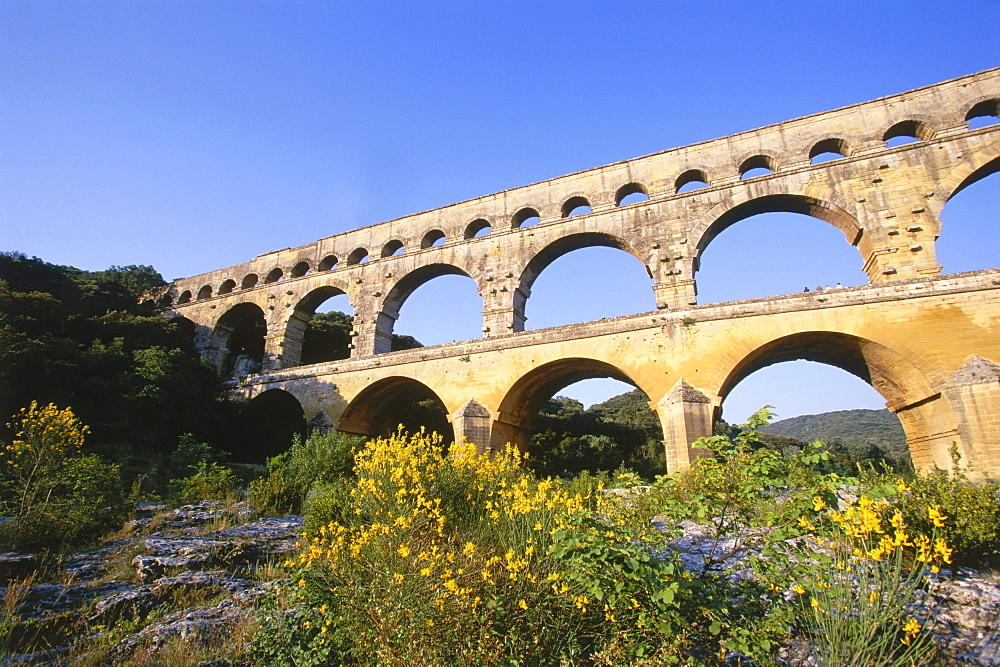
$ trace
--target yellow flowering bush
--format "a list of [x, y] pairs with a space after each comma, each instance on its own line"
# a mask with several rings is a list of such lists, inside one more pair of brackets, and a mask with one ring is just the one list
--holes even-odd
[[288, 564], [297, 570], [292, 583], [279, 597], [279, 607], [287, 610], [264, 629], [257, 642], [259, 659], [304, 664], [409, 662], [416, 664], [490, 664], [515, 661], [544, 664], [601, 655], [613, 662], [676, 649], [687, 633], [683, 615], [689, 581], [682, 577], [674, 561], [653, 556], [623, 527], [600, 521], [588, 507], [605, 501], [572, 494], [557, 480], [536, 480], [523, 470], [521, 454], [514, 448], [480, 457], [472, 445], [457, 442], [446, 450], [437, 434], [420, 433], [410, 436], [401, 433], [372, 442], [354, 457], [356, 481], [335, 520], [311, 529], [298, 558]]

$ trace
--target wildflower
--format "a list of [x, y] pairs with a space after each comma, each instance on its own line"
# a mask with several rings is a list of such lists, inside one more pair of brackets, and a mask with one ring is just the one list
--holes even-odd
[[813, 499], [813, 511], [818, 512], [823, 510], [827, 506], [825, 502], [821, 497], [815, 496]]
[[901, 640], [903, 644], [910, 645], [911, 641], [921, 631], [921, 627], [919, 623], [916, 619], [911, 618], [903, 625], [902, 629], [905, 635]]
[[953, 552], [953, 550], [948, 547], [944, 538], [936, 538], [934, 545], [934, 552], [941, 557], [944, 562], [950, 564], [952, 563], [951, 557]]
[[820, 604], [818, 600], [814, 597], [811, 597], [810, 604], [812, 608], [812, 609], [816, 610], [820, 609]]
[[408, 546], [402, 544], [397, 551], [402, 558], [406, 558], [410, 555], [410, 550]]
[[815, 530], [815, 526], [807, 519], [803, 516], [799, 516], [798, 523], [801, 528], [808, 530]]
[[523, 599], [521, 599], [518, 606], [523, 610], [527, 610], [528, 606], [527, 602]]
[[804, 587], [800, 584], [795, 584], [792, 588], [791, 590], [796, 593], [800, 595], [804, 595], [806, 591]]
[[944, 527], [944, 521], [949, 518], [941, 514], [939, 506], [928, 507], [928, 517], [933, 523], [936, 528], [940, 528]]
[[912, 489], [906, 485], [905, 481], [901, 479], [900, 480], [897, 486], [898, 491], [902, 493], [903, 492], [911, 491]]
[[473, 542], [469, 541], [464, 545], [463, 552], [467, 557], [471, 557], [475, 551], [476, 546]]
[[871, 591], [869, 595], [869, 603], [870, 605], [874, 605], [878, 600], [878, 595], [876, 591]]

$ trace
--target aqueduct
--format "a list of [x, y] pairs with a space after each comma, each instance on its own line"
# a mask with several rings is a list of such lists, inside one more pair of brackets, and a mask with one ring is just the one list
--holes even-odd
[[[525, 443], [539, 405], [561, 388], [586, 377], [615, 377], [644, 390], [661, 422], [669, 469], [682, 468], [700, 453], [690, 443], [711, 432], [719, 407], [732, 387], [753, 371], [784, 360], [807, 359], [835, 365], [871, 383], [901, 420], [916, 465], [948, 467], [953, 443], [978, 472], [1000, 475], [1000, 268], [942, 276], [934, 253], [943, 205], [957, 192], [1000, 169], [1000, 124], [969, 127], [974, 118], [1000, 115], [1000, 67], [880, 99], [552, 179], [327, 237], [305, 246], [267, 253], [242, 264], [173, 282], [159, 303], [165, 315], [192, 330], [198, 349], [231, 379], [230, 392], [252, 400], [282, 403], [313, 426], [372, 435], [392, 421], [394, 406], [435, 397], [446, 406], [453, 432], [485, 448]], [[868, 285], [717, 304], [696, 304], [699, 256], [720, 232], [749, 216], [772, 211], [803, 213], [833, 224], [862, 255]], [[524, 309], [538, 274], [562, 254], [588, 246], [614, 246], [640, 259], [652, 279], [656, 312], [526, 332]], [[391, 352], [392, 328], [407, 297], [426, 281], [452, 273], [474, 279], [483, 302], [483, 338], [411, 350]], [[334, 295], [347, 295], [354, 311], [350, 358], [300, 365], [305, 328], [321, 302]]]

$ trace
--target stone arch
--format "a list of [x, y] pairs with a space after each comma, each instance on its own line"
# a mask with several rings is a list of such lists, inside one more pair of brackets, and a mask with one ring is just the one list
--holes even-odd
[[829, 153], [836, 154], [842, 157], [849, 157], [851, 153], [849, 145], [844, 139], [837, 137], [828, 137], [815, 143], [809, 152], [808, 156], [811, 161], [822, 154]]
[[566, 200], [561, 207], [561, 217], [566, 218], [576, 215], [580, 215], [582, 213], [575, 213], [576, 209], [584, 208], [591, 209], [586, 212], [592, 212], [591, 205], [587, 198], [581, 195], [576, 195]]
[[259, 276], [255, 273], [248, 273], [243, 279], [240, 284], [241, 289], [248, 289], [256, 287], [259, 281]]
[[380, 253], [383, 258], [392, 256], [403, 250], [404, 246], [403, 242], [397, 239], [393, 239], [384, 245]]
[[1000, 116], [1000, 98], [989, 98], [980, 101], [970, 107], [963, 119], [967, 122], [979, 117], [986, 116]]
[[641, 389], [649, 395], [649, 391], [640, 386], [621, 369], [607, 362], [592, 358], [572, 357], [549, 362], [530, 370], [515, 381], [507, 391], [499, 406], [491, 431], [491, 448], [503, 449], [508, 442], [525, 452], [539, 409], [559, 391], [573, 383], [592, 378], [613, 378]]
[[349, 254], [346, 261], [347, 265], [355, 265], [364, 262], [368, 259], [368, 250], [363, 247], [358, 247]]
[[686, 170], [677, 177], [674, 183], [674, 192], [679, 193], [682, 188], [690, 184], [702, 183], [702, 187], [708, 187], [710, 184], [709, 178], [706, 171], [696, 168]]
[[198, 292], [197, 299], [200, 300], [206, 299], [211, 297], [213, 292], [211, 285], [205, 285], [200, 288]]
[[448, 275], [458, 275], [471, 278], [469, 273], [455, 265], [442, 263], [435, 263], [416, 268], [401, 276], [385, 296], [376, 319], [376, 328], [374, 350], [376, 354], [387, 352], [391, 350], [391, 339], [395, 323], [399, 316], [399, 312], [407, 298], [418, 288], [437, 277]]
[[930, 125], [922, 120], [912, 119], [907, 119], [895, 123], [888, 128], [883, 134], [882, 141], [887, 142], [894, 138], [905, 137], [912, 137], [917, 140], [922, 141], [927, 141], [934, 137], [934, 131]]
[[395, 432], [401, 424], [408, 432], [417, 432], [422, 425], [429, 431], [435, 431], [442, 435], [446, 445], [454, 440], [454, 431], [449, 421], [447, 408], [436, 392], [423, 383], [405, 376], [393, 376], [378, 380], [359, 392], [343, 412], [337, 427], [338, 431], [373, 437], [386, 436]]
[[236, 285], [235, 281], [231, 279], [226, 279], [220, 286], [218, 290], [217, 294], [222, 295], [231, 293], [235, 289]]
[[338, 258], [334, 255], [326, 255], [321, 261], [318, 266], [318, 271], [328, 271], [337, 268], [339, 262]]
[[746, 199], [737, 203], [731, 200], [717, 206], [691, 230], [690, 235], [697, 253], [694, 262], [693, 270], [698, 271], [698, 258], [712, 240], [726, 229], [740, 221], [760, 213], [784, 212], [805, 214], [827, 222], [843, 232], [848, 243], [859, 247], [863, 257], [867, 258], [871, 251], [862, 226], [853, 215], [842, 207], [829, 201], [810, 196], [786, 193], [775, 193]]
[[738, 168], [738, 172], [741, 179], [752, 178], [746, 175], [752, 170], [757, 169], [765, 169], [772, 173], [777, 172], [778, 168], [777, 160], [771, 155], [764, 153], [757, 153], [746, 158], [741, 162]]
[[177, 300], [178, 305], [189, 303], [192, 299], [192, 292], [189, 290], [184, 290], [179, 296]]
[[647, 188], [639, 182], [629, 182], [618, 189], [615, 194], [614, 200], [616, 206], [623, 206], [622, 201], [627, 197], [634, 195], [644, 195], [647, 202], [649, 198], [649, 194]]
[[491, 226], [490, 222], [482, 218], [478, 218], [470, 223], [466, 228], [464, 234], [464, 238], [468, 240], [474, 238], [484, 230], [491, 230]]
[[223, 377], [235, 377], [259, 372], [263, 368], [265, 353], [265, 340], [267, 329], [264, 312], [256, 303], [244, 302], [235, 305], [220, 316], [213, 330], [213, 336], [217, 350], [217, 365]]
[[291, 445], [296, 436], [304, 438], [306, 434], [305, 414], [302, 405], [296, 396], [287, 390], [277, 388], [264, 391], [247, 402], [243, 409], [237, 436], [234, 454], [240, 461], [254, 463], [264, 463], [266, 459], [286, 451]]
[[276, 267], [269, 272], [266, 276], [263, 283], [267, 284], [274, 283], [282, 280], [284, 274], [281, 268]]
[[430, 248], [436, 245], [440, 241], [444, 240], [446, 237], [445, 233], [439, 229], [432, 229], [423, 236], [420, 244], [422, 249]]
[[520, 228], [524, 222], [532, 218], [538, 218], [540, 221], [540, 213], [536, 208], [530, 207], [525, 207], [518, 210], [511, 219], [511, 224], [512, 228]]
[[938, 464], [947, 467], [949, 446], [954, 439], [937, 437], [943, 432], [951, 433], [957, 441], [957, 424], [950, 408], [925, 373], [910, 360], [916, 355], [858, 335], [826, 330], [811, 330], [780, 336], [760, 343], [743, 353], [729, 371], [718, 390], [720, 401], [724, 401], [732, 389], [753, 372], [774, 364], [787, 361], [806, 360], [834, 366], [852, 374], [870, 385], [885, 398], [887, 407], [899, 416], [916, 465]]
[[970, 152], [964, 160], [939, 181], [939, 193], [943, 195], [945, 202], [969, 186], [986, 177], [1000, 171], [1000, 140], [978, 151]]
[[282, 367], [296, 366], [305, 363], [318, 363], [348, 358], [349, 348], [327, 351], [315, 349], [316, 342], [311, 340], [307, 332], [308, 324], [321, 304], [331, 297], [348, 294], [346, 284], [326, 284], [312, 290], [299, 300], [290, 314], [285, 326], [282, 349]]
[[310, 272], [311, 268], [308, 262], [303, 260], [295, 264], [291, 270], [290, 275], [293, 278], [302, 277], [306, 275]]
[[157, 307], [161, 309], [165, 309], [169, 308], [174, 304], [173, 299], [170, 293], [166, 292], [158, 299], [156, 303]]
[[186, 343], [193, 344], [197, 331], [197, 326], [191, 319], [181, 316], [176, 316], [168, 319], [168, 325], [179, 333], [183, 338]]

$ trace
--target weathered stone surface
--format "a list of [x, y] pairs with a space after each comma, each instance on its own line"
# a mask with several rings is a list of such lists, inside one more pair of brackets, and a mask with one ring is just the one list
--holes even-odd
[[33, 554], [21, 554], [8, 552], [10, 553], [0, 553], [0, 583], [6, 583], [13, 580], [22, 579], [29, 576], [37, 570], [39, 565], [38, 556]]
[[151, 654], [168, 639], [175, 638], [197, 641], [209, 645], [222, 639], [235, 627], [249, 617], [249, 611], [240, 606], [224, 603], [215, 607], [206, 607], [184, 610], [164, 616], [159, 622], [128, 637], [117, 645], [111, 654], [116, 661], [128, 659], [140, 648]]

